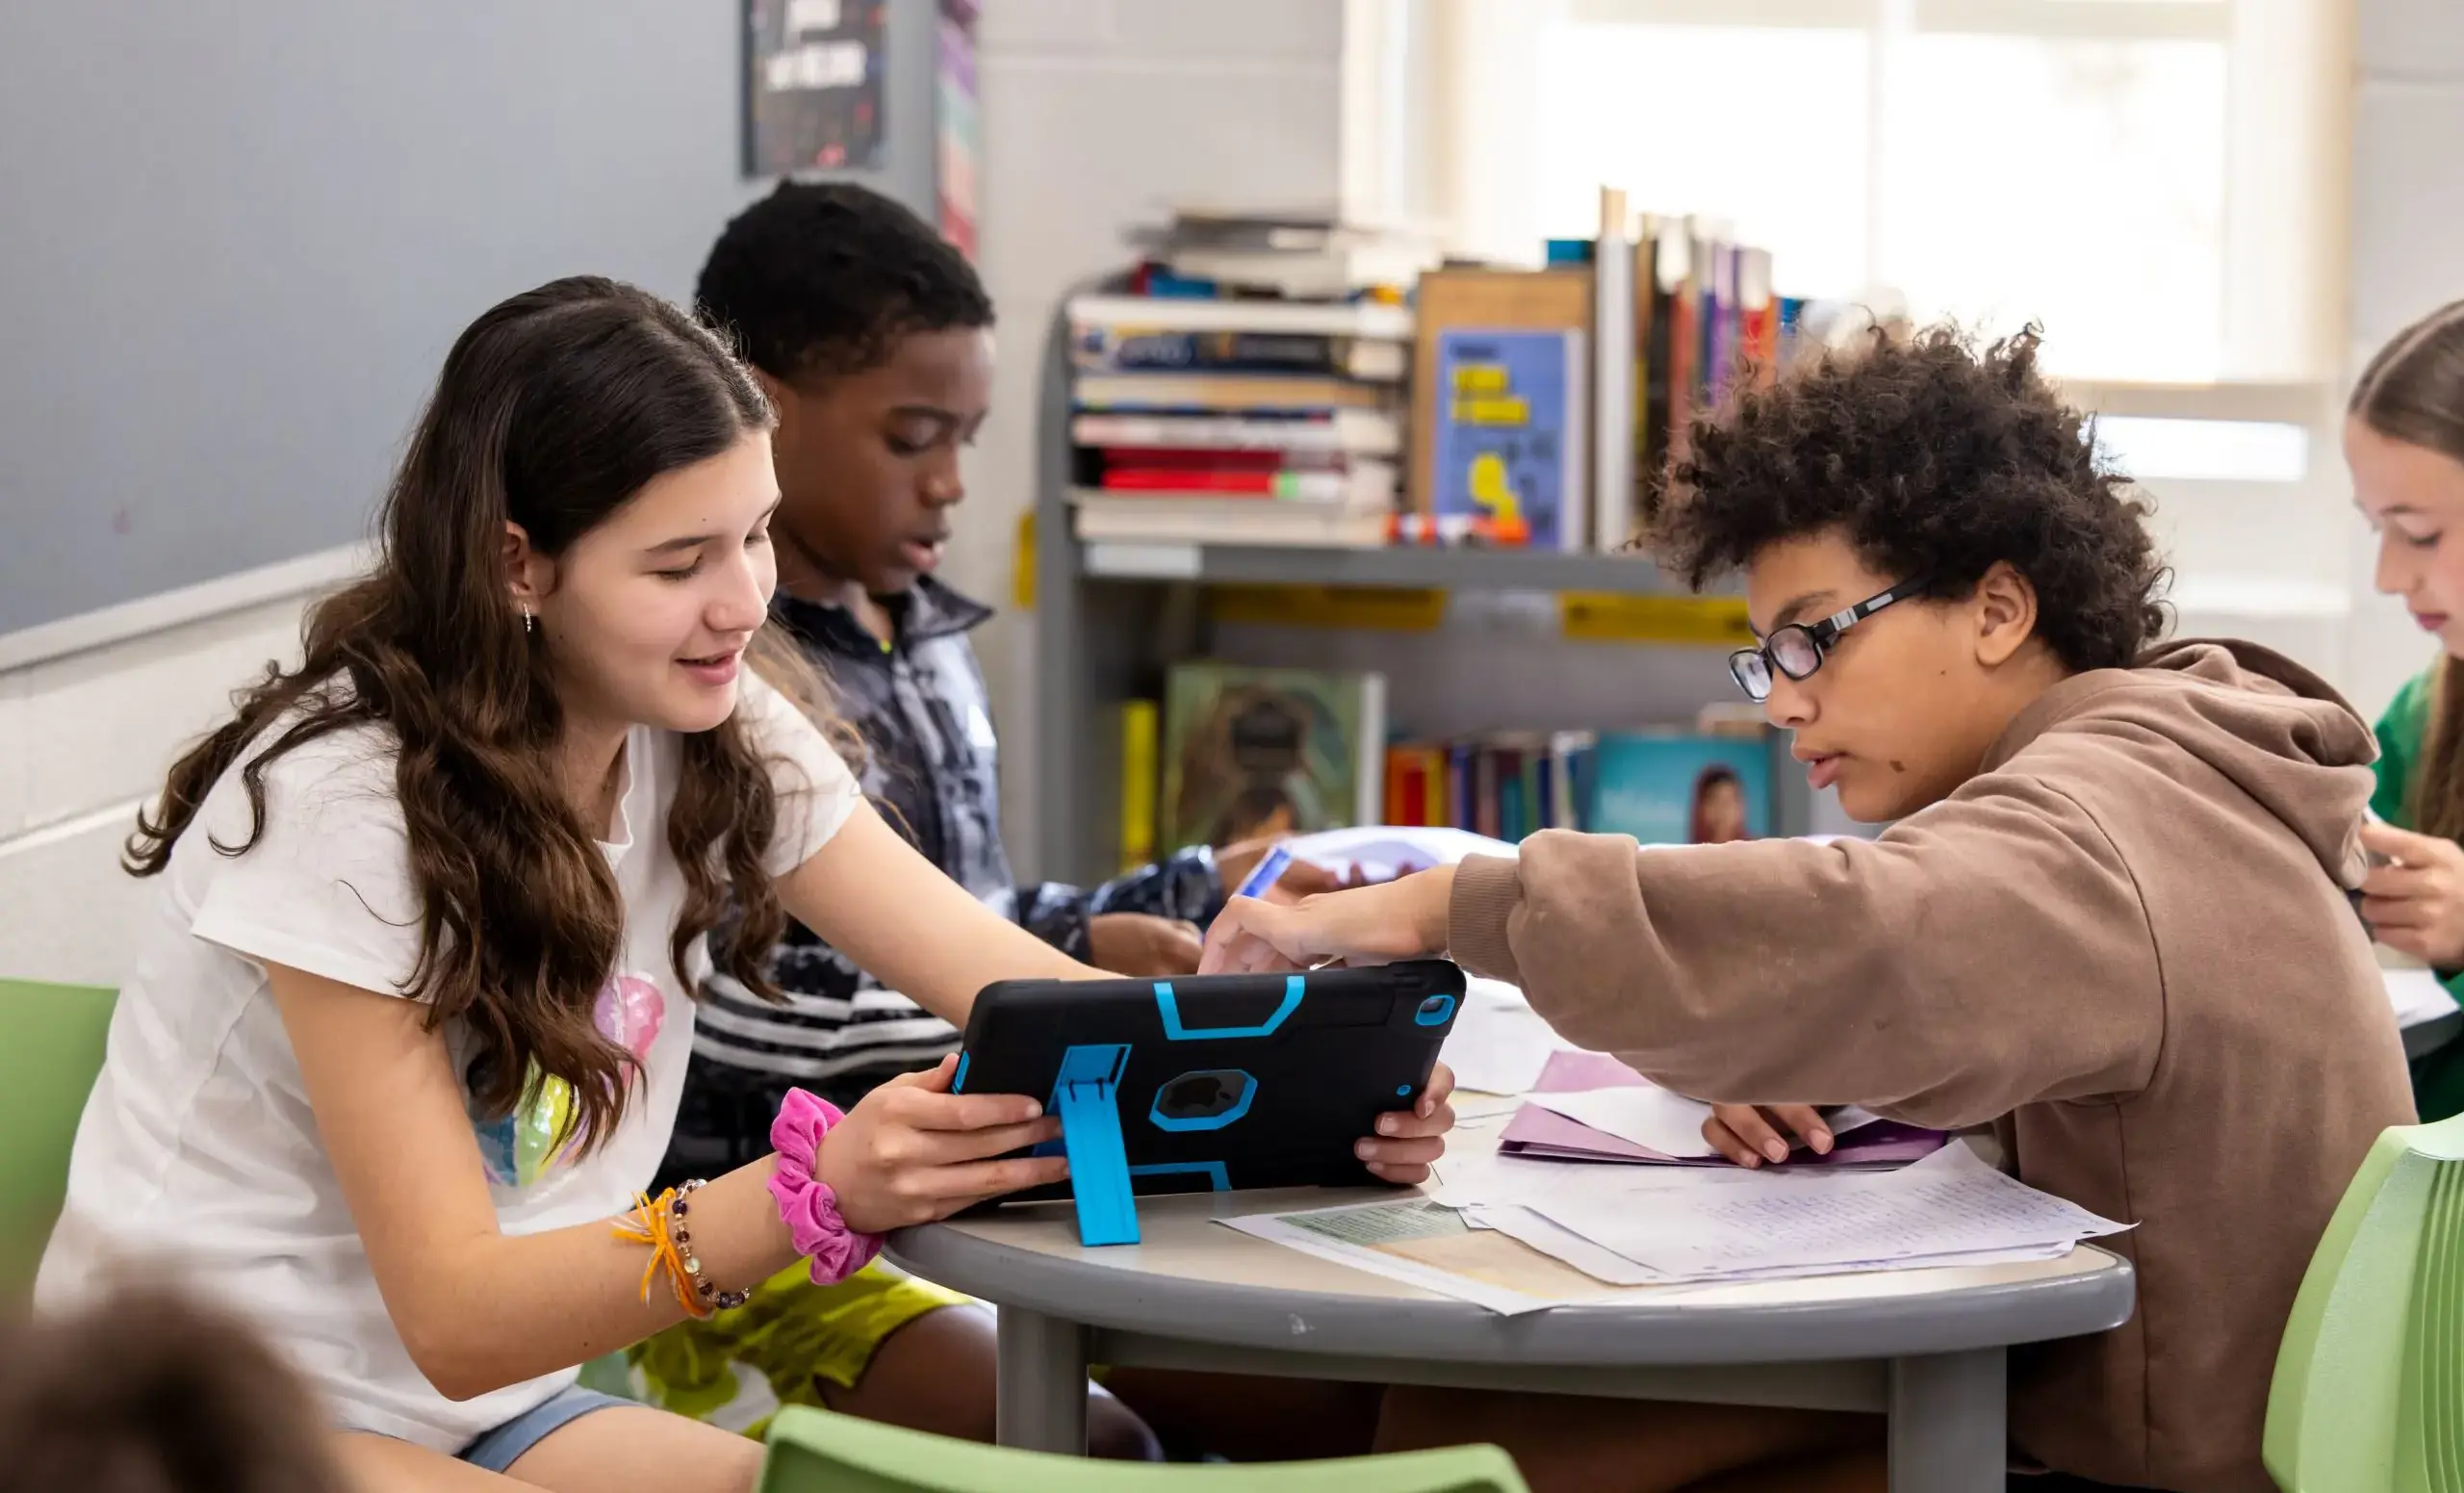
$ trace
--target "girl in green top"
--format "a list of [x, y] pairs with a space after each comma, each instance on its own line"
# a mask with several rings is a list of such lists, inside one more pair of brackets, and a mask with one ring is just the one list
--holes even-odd
[[[2381, 536], [2374, 583], [2380, 591], [2401, 597], [2419, 624], [2440, 639], [2444, 656], [2404, 686], [2378, 723], [2378, 786], [2371, 807], [2386, 823], [2364, 826], [2364, 844], [2392, 862], [2374, 869], [2363, 888], [2362, 911], [2379, 942], [2426, 962], [2464, 999], [2464, 301], [2438, 310], [2400, 334], [2364, 370], [2349, 402], [2343, 441], [2358, 502]], [[2452, 1043], [2412, 1065], [2417, 1106], [2426, 1120], [2464, 1112], [2464, 1043]]]

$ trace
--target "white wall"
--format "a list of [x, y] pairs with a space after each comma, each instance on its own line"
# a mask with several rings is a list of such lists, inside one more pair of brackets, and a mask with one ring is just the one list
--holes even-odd
[[[1037, 346], [1065, 286], [1126, 261], [1121, 230], [1183, 201], [1332, 202], [1338, 189], [1342, 5], [1329, 0], [1011, 0], [986, 7], [979, 62], [986, 140], [982, 166], [983, 270], [1001, 315], [1003, 353], [996, 410], [974, 457], [972, 496], [950, 558], [953, 582], [1007, 608], [1015, 521], [1032, 500]], [[156, 791], [172, 753], [216, 719], [227, 694], [270, 657], [294, 656], [300, 602], [295, 597], [126, 643], [0, 673], [0, 975], [113, 983], [121, 978], [130, 913], [152, 888], [119, 874], [114, 861], [138, 801]], [[1006, 768], [1012, 844], [1030, 844], [1032, 700], [1024, 627], [1007, 616], [979, 636], [1010, 756]]]
[[[971, 496], [954, 541], [948, 579], [990, 604], [1010, 607], [1013, 547], [1019, 515], [1033, 502], [1037, 386], [1042, 338], [1065, 289], [1084, 277], [1123, 267], [1130, 257], [1122, 230], [1192, 202], [1331, 205], [1337, 198], [1342, 152], [1339, 92], [1344, 18], [1341, 0], [1007, 0], [984, 7], [979, 63], [984, 125], [982, 269], [1000, 319], [996, 404], [971, 469]], [[1003, 739], [1006, 839], [1014, 848], [1033, 845], [1033, 708], [1025, 620], [1006, 615], [977, 634]]]
[[153, 883], [140, 883], [116, 869], [118, 847], [134, 825], [135, 806], [157, 793], [178, 747], [213, 726], [227, 708], [227, 695], [273, 659], [295, 657], [301, 600], [295, 596], [66, 656], [0, 671], [0, 976], [116, 985], [125, 972], [126, 932]]

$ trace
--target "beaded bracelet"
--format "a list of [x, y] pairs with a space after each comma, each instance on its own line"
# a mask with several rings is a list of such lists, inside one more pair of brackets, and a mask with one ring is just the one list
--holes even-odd
[[683, 1253], [680, 1265], [685, 1276], [689, 1277], [705, 1310], [703, 1315], [742, 1306], [751, 1299], [751, 1290], [723, 1291], [702, 1274], [701, 1262], [690, 1250], [690, 1237], [684, 1222], [688, 1213], [687, 1197], [707, 1184], [704, 1178], [685, 1179], [675, 1191], [670, 1209], [673, 1219], [673, 1235], [677, 1248]]
[[647, 1304], [653, 1284], [664, 1265], [671, 1288], [685, 1315], [700, 1321], [719, 1311], [741, 1306], [750, 1299], [750, 1291], [722, 1291], [702, 1274], [701, 1262], [691, 1251], [686, 1196], [707, 1184], [702, 1179], [691, 1179], [653, 1199], [637, 1192], [637, 1208], [611, 1227], [620, 1240], [648, 1245], [653, 1251], [642, 1277], [640, 1297]]

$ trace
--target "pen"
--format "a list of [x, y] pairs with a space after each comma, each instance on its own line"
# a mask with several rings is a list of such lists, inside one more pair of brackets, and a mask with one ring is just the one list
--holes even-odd
[[1258, 897], [1275, 885], [1291, 862], [1290, 853], [1280, 845], [1269, 849], [1233, 895], [1245, 897]]

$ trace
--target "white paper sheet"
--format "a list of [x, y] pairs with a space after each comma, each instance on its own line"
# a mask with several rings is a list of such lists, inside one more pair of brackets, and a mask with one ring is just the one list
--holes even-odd
[[1893, 1266], [1943, 1256], [2053, 1248], [2128, 1228], [1994, 1171], [1964, 1145], [1954, 1145], [1897, 1172], [1798, 1176], [1754, 1173], [1749, 1184], [1661, 1193], [1644, 1207], [1607, 1188], [1527, 1203], [1552, 1222], [1622, 1257], [1675, 1278], [1701, 1279], [1777, 1272]]
[[1390, 880], [1410, 871], [1458, 863], [1472, 854], [1514, 858], [1518, 847], [1504, 841], [1452, 828], [1432, 827], [1368, 826], [1295, 837], [1280, 843], [1294, 858], [1348, 873], [1355, 867], [1373, 883]]
[[1417, 1197], [1403, 1200], [1224, 1219], [1218, 1221], [1241, 1232], [1376, 1275], [1476, 1303], [1503, 1314], [1519, 1314], [1595, 1298], [1564, 1294], [1542, 1278], [1553, 1268], [1511, 1249], [1481, 1251], [1494, 1256], [1475, 1274], [1430, 1262], [1447, 1258], [1474, 1230], [1454, 1210]]
[[1440, 1054], [1454, 1071], [1458, 1088], [1495, 1094], [1522, 1095], [1537, 1083], [1550, 1054], [1573, 1047], [1548, 1026], [1514, 987], [1497, 981], [1475, 978], [1468, 982], [1466, 998]]
[[[1704, 1139], [1702, 1126], [1712, 1117], [1712, 1107], [1655, 1086], [1623, 1086], [1597, 1090], [1531, 1094], [1528, 1101], [1597, 1130], [1673, 1157], [1691, 1158], [1715, 1156], [1718, 1151]], [[1830, 1127], [1835, 1136], [1876, 1122], [1879, 1118], [1861, 1108], [1850, 1105], [1828, 1118]]]
[[1672, 1157], [1701, 1157], [1716, 1154], [1703, 1137], [1702, 1126], [1713, 1114], [1710, 1107], [1650, 1084], [1530, 1095], [1528, 1102], [1577, 1121], [1588, 1127]]
[[1910, 1256], [1886, 1262], [1832, 1262], [1776, 1267], [1765, 1270], [1709, 1273], [1697, 1276], [1671, 1274], [1630, 1260], [1553, 1222], [1527, 1206], [1479, 1206], [1465, 1210], [1464, 1217], [1472, 1226], [1496, 1230], [1565, 1263], [1604, 1283], [1625, 1286], [1697, 1286], [1855, 1273], [1859, 1271], [1983, 1266], [2060, 1258], [2076, 1247], [2071, 1241], [1988, 1250]]
[[2431, 969], [2424, 968], [2382, 968], [2387, 991], [2396, 1013], [2400, 1028], [2410, 1028], [2456, 1012], [2459, 1005]]

